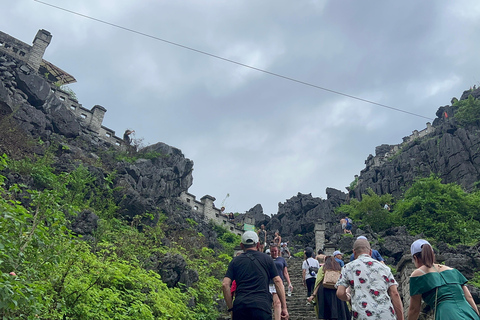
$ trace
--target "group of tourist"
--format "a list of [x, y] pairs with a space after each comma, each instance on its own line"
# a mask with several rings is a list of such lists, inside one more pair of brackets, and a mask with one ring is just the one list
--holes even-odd
[[[314, 250], [308, 246], [304, 251], [304, 260], [302, 266], [302, 274], [308, 297], [307, 302], [315, 305], [316, 314], [319, 319], [404, 319], [404, 310], [400, 295], [397, 289], [398, 285], [389, 267], [385, 265], [384, 260], [379, 253], [372, 249], [366, 237], [360, 235], [354, 243], [351, 261], [343, 266], [342, 252], [336, 250], [332, 256], [325, 255], [321, 249], [314, 258]], [[289, 319], [283, 281], [287, 281], [289, 292], [293, 289], [288, 272], [286, 260], [279, 256], [280, 248], [274, 241], [270, 247], [270, 256], [259, 252], [260, 242], [257, 233], [248, 230], [242, 237], [241, 246], [244, 252], [230, 262], [222, 286], [228, 310], [232, 312], [232, 320], [243, 319], [272, 319], [272, 307], [275, 320]], [[467, 280], [458, 270], [436, 263], [433, 248], [427, 240], [419, 239], [411, 245], [412, 259], [416, 268], [410, 276], [410, 300], [408, 308], [408, 320], [418, 319], [421, 309], [422, 299], [430, 306], [436, 320], [457, 319], [469, 319], [480, 320], [478, 309], [466, 285]], [[235, 300], [230, 293], [231, 284], [235, 279], [236, 285]]]

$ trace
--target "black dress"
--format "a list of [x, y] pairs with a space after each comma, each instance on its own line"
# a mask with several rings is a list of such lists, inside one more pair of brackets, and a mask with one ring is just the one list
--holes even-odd
[[317, 315], [319, 319], [324, 319], [328, 320], [330, 319], [347, 320], [351, 320], [351, 315], [346, 302], [339, 299], [336, 295], [336, 289], [323, 288], [323, 284], [320, 284], [317, 293], [317, 308], [318, 312]]

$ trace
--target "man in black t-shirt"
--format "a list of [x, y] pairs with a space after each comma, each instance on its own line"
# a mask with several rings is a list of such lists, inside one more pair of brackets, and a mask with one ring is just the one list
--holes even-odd
[[[277, 270], [273, 261], [269, 256], [258, 251], [259, 243], [258, 235], [252, 231], [247, 231], [242, 235], [241, 246], [245, 253], [234, 258], [229, 265], [222, 286], [225, 300], [229, 311], [233, 311], [232, 320], [272, 320], [271, 310], [272, 302], [272, 297], [269, 291], [269, 280], [273, 279], [276, 290], [281, 303], [281, 313], [282, 319], [289, 319], [286, 303], [285, 292], [282, 280], [278, 275]], [[232, 303], [232, 298], [230, 292], [230, 287], [233, 280], [236, 281], [237, 288], [235, 294], [235, 299]]]

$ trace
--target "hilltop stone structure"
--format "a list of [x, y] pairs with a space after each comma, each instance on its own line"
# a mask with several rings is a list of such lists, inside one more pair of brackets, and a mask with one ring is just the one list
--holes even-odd
[[[384, 257], [389, 265], [396, 266], [404, 304], [408, 299], [408, 276], [412, 270], [411, 259], [406, 254], [415, 238], [403, 227], [388, 229], [377, 234], [368, 228], [359, 229], [354, 220], [353, 236], [344, 236], [335, 209], [355, 198], [360, 199], [369, 187], [378, 194], [391, 193], [398, 196], [417, 177], [436, 173], [446, 182], [457, 182], [470, 191], [480, 178], [480, 136], [477, 128], [462, 128], [455, 126], [455, 106], [445, 106], [438, 109], [436, 119], [423, 130], [414, 132], [397, 145], [384, 145], [377, 147], [375, 157], [370, 155], [356, 182], [348, 193], [331, 188], [326, 189], [327, 198], [323, 199], [300, 193], [280, 205], [278, 214], [266, 218], [259, 204], [232, 221], [215, 206], [215, 198], [207, 194], [199, 200], [187, 191], [193, 182], [193, 161], [186, 158], [179, 149], [160, 143], [138, 150], [139, 157], [130, 161], [117, 160], [116, 151], [126, 148], [123, 140], [115, 135], [115, 131], [101, 125], [107, 109], [96, 105], [90, 110], [84, 107], [66, 90], [56, 86], [76, 82], [72, 76], [44, 59], [43, 55], [52, 38], [48, 31], [40, 30], [30, 46], [0, 31], [0, 120], [10, 118], [34, 140], [42, 141], [43, 145], [35, 147], [34, 151], [41, 156], [49, 146], [58, 145], [51, 166], [60, 172], [71, 172], [82, 162], [100, 185], [109, 178], [118, 208], [116, 213], [134, 226], [154, 226], [161, 220], [172, 233], [181, 233], [185, 238], [185, 245], [191, 245], [191, 233], [204, 235], [201, 245], [214, 249], [219, 247], [216, 233], [207, 222], [212, 221], [235, 234], [243, 233], [243, 224], [264, 223], [269, 233], [279, 229], [282, 238], [288, 241], [292, 253], [301, 251], [307, 246], [315, 246], [330, 255], [335, 250], [343, 251], [347, 260], [356, 236], [365, 234], [371, 243]], [[148, 269], [155, 270], [172, 287], [182, 283], [188, 286], [198, 279], [198, 274], [188, 268], [180, 255], [166, 256], [159, 253], [148, 261]], [[480, 267], [480, 246], [451, 248], [444, 244], [439, 244], [438, 249], [446, 264], [460, 270], [470, 280]], [[76, 233], [92, 237], [97, 226], [95, 212], [84, 212], [71, 222], [71, 227]], [[32, 177], [10, 174], [6, 172], [6, 186], [16, 183], [29, 187], [33, 185]], [[466, 91], [460, 99], [466, 99], [471, 94], [476, 98], [480, 97], [480, 89]], [[102, 160], [116, 176], [111, 177], [96, 163]], [[469, 286], [476, 301], [480, 301], [479, 291]], [[141, 158], [141, 154], [159, 154], [163, 156]], [[166, 244], [175, 241], [165, 236], [161, 241]], [[0, 143], [0, 151], [9, 150]]]
[[[7, 90], [13, 95], [13, 89], [16, 83], [22, 91], [16, 94], [25, 94], [25, 98], [34, 106], [40, 107], [46, 104], [53, 105], [57, 110], [62, 105], [67, 108], [61, 108], [64, 119], [58, 122], [64, 122], [63, 129], [59, 131], [68, 136], [73, 137], [80, 135], [82, 131], [86, 134], [96, 136], [106, 142], [119, 148], [125, 148], [125, 143], [122, 138], [116, 136], [115, 131], [102, 125], [106, 111], [104, 107], [97, 105], [93, 106], [91, 110], [83, 107], [68, 91], [63, 89], [62, 85], [76, 82], [75, 78], [55, 65], [43, 59], [44, 54], [52, 39], [51, 33], [43, 29], [38, 31], [31, 46], [7, 34], [0, 31], [0, 53], [5, 54], [2, 58], [3, 66], [0, 72], [12, 81]], [[194, 212], [207, 221], [211, 220], [227, 229], [231, 232], [239, 235], [243, 234], [243, 224], [255, 224], [254, 218], [243, 217], [241, 221], [231, 221], [216, 208], [214, 204], [215, 198], [208, 195], [203, 196], [200, 202], [196, 200], [194, 195], [187, 192], [178, 191], [180, 199], [192, 208]], [[145, 148], [144, 152], [159, 151], [174, 155], [181, 154], [180, 150], [161, 144]], [[131, 198], [128, 204], [125, 200], [127, 207], [144, 209], [148, 207], [142, 199], [142, 190], [138, 195]], [[13, 112], [14, 104], [12, 100], [4, 109], [7, 114]], [[36, 114], [22, 119], [30, 125], [35, 122]], [[186, 178], [183, 186], [186, 191], [191, 184], [192, 178]], [[14, 70], [21, 62], [25, 63], [20, 67], [21, 73]], [[138, 210], [130, 210], [132, 218]], [[54, 127], [61, 127], [57, 123]], [[52, 109], [52, 105], [46, 108]], [[80, 128], [76, 123], [80, 123]]]
[[237, 219], [232, 220], [228, 218], [228, 215], [222, 213], [220, 209], [215, 207], [214, 201], [217, 199], [209, 195], [206, 195], [201, 198], [200, 201], [197, 201], [195, 196], [187, 192], [182, 192], [180, 199], [187, 204], [196, 212], [202, 216], [206, 221], [212, 221], [221, 226], [224, 227], [231, 232], [238, 235], [242, 235], [244, 231], [243, 224], [255, 225], [255, 219], [251, 217], [245, 216], [242, 217], [241, 222]]
[[4, 58], [9, 57], [17, 63], [22, 62], [25, 64], [21, 67], [22, 72], [13, 77], [14, 74], [8, 70], [0, 70], [8, 77], [9, 75], [22, 85], [29, 101], [35, 105], [42, 105], [47, 99], [50, 92], [58, 99], [58, 103], [66, 105], [75, 117], [79, 118], [86, 130], [97, 135], [102, 139], [118, 146], [123, 145], [123, 139], [115, 135], [115, 131], [102, 125], [105, 114], [107, 110], [102, 106], [96, 105], [90, 110], [82, 106], [68, 91], [64, 90], [62, 86], [76, 82], [74, 77], [55, 65], [42, 58], [52, 39], [52, 35], [47, 31], [42, 29], [38, 31], [31, 46], [5, 33], [0, 31], [0, 54], [4, 53]]

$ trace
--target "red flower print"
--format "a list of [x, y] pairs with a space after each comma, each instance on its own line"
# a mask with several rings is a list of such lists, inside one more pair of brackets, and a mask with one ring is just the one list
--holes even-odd
[[366, 264], [369, 266], [372, 266], [373, 264], [373, 262], [372, 261], [368, 261]]
[[353, 318], [356, 319], [357, 319], [359, 314], [357, 313], [359, 312], [353, 312]]
[[390, 279], [391, 284], [392, 283], [396, 282], [395, 281], [394, 278]]
[[356, 270], [355, 272], [358, 277], [361, 273], [361, 270]]
[[393, 307], [390, 306], [389, 308], [392, 314], [394, 315], [395, 313], [395, 309], [394, 311]]
[[350, 280], [349, 282], [352, 287], [354, 284], [354, 280]]
[[365, 312], [367, 316], [371, 316], [374, 314], [370, 311], [368, 310]]
[[363, 278], [359, 278], [360, 283], [362, 283], [362, 284], [366, 282], [367, 281]]
[[372, 289], [371, 288], [369, 292], [373, 295], [378, 297], [379, 295], [379, 291], [377, 291]]
[[388, 277], [384, 275], [383, 276], [384, 280], [388, 283], [390, 281]]
[[361, 304], [363, 308], [366, 308], [367, 304], [367, 302], [362, 302]]

